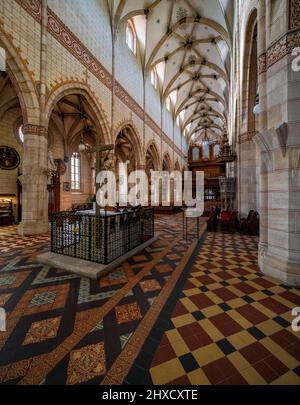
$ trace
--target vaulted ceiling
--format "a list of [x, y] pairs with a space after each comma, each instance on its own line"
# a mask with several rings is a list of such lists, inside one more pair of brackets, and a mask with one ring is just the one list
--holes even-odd
[[159, 89], [163, 102], [170, 96], [175, 119], [180, 116], [182, 129], [187, 134], [188, 140], [194, 142], [201, 138], [206, 127], [212, 137], [220, 137], [228, 115], [230, 82], [233, 8], [233, 0], [118, 0], [114, 0], [112, 10], [116, 27], [130, 19], [134, 23], [139, 40], [139, 47], [145, 71], [148, 75], [151, 69], [155, 68], [158, 74], [160, 84]]

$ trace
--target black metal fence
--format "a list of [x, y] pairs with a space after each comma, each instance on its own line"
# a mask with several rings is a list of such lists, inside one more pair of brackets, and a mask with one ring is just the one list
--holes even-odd
[[115, 213], [107, 212], [101, 216], [69, 212], [63, 212], [52, 215], [51, 222], [51, 251], [58, 254], [107, 265], [150, 239], [154, 236], [154, 208], [142, 208], [140, 209], [135, 209], [120, 213]]

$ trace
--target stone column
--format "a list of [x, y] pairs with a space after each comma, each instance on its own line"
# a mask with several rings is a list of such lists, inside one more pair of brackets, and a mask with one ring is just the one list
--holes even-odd
[[300, 124], [297, 129], [294, 124], [285, 124], [259, 134], [254, 138], [262, 151], [261, 198], [261, 227], [259, 257], [260, 268], [263, 273], [278, 279], [287, 284], [295, 286], [300, 285], [300, 148], [294, 143], [296, 136], [300, 130]]
[[42, 234], [48, 232], [49, 228], [48, 219], [48, 194], [47, 187], [48, 173], [47, 150], [48, 145], [47, 136], [47, 130], [45, 127], [33, 125], [25, 125], [23, 129], [24, 133], [24, 149], [23, 172], [20, 178], [22, 186], [22, 221], [18, 228], [18, 232], [21, 236]]

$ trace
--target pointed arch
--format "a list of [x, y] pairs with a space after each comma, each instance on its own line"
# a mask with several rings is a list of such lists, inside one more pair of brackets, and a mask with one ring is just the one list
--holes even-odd
[[145, 163], [147, 169], [147, 159], [151, 157], [153, 165], [154, 170], [159, 170], [161, 166], [161, 158], [159, 152], [159, 148], [158, 148], [156, 143], [155, 140], [153, 140], [148, 143], [146, 150]]
[[142, 165], [144, 160], [142, 148], [141, 144], [141, 140], [138, 134], [138, 131], [134, 124], [130, 121], [123, 121], [119, 126], [115, 132], [114, 144], [115, 142], [115, 145], [121, 133], [127, 132], [126, 136], [128, 140], [132, 146], [135, 153], [135, 156], [137, 165], [141, 166]]
[[67, 96], [76, 95], [80, 95], [84, 97], [87, 102], [89, 108], [89, 112], [94, 120], [97, 126], [97, 132], [101, 137], [104, 143], [107, 144], [111, 143], [110, 133], [108, 121], [106, 116], [104, 110], [98, 101], [91, 95], [91, 91], [88, 85], [84, 83], [76, 82], [69, 82], [56, 88], [50, 93], [46, 102], [45, 112], [45, 116], [47, 121], [43, 124], [48, 128], [51, 115], [54, 108], [57, 103], [62, 99]]
[[0, 46], [5, 50], [6, 56], [6, 63], [7, 67], [6, 71], [10, 79], [17, 94], [20, 103], [24, 125], [31, 124], [39, 125], [40, 117], [40, 107], [37, 93], [32, 76], [29, 71], [24, 61], [9, 37], [6, 34], [0, 25]]
[[170, 157], [169, 152], [166, 152], [163, 157], [162, 166], [163, 166], [162, 169], [171, 173], [173, 169], [172, 161]]

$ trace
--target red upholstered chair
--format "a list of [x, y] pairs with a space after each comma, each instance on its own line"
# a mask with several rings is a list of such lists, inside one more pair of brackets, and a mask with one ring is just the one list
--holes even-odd
[[216, 232], [217, 231], [218, 221], [218, 214], [216, 210], [214, 208], [210, 213], [209, 219], [207, 221], [207, 230], [212, 232]]
[[244, 233], [247, 233], [248, 231], [248, 225], [251, 220], [254, 213], [254, 210], [250, 210], [250, 211], [247, 218], [241, 218], [240, 221], [240, 231]]

